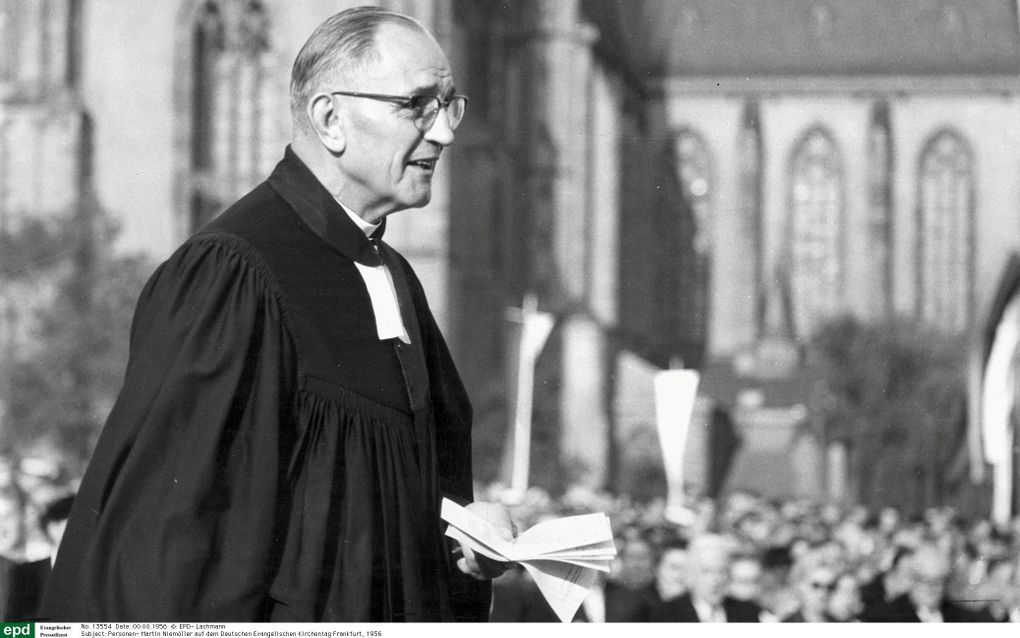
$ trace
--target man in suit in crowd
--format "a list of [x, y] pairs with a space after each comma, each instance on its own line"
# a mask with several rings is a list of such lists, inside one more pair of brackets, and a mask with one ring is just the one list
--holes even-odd
[[761, 608], [753, 602], [737, 600], [728, 595], [730, 584], [733, 549], [729, 540], [719, 535], [707, 534], [693, 538], [689, 546], [687, 559], [688, 587], [687, 592], [658, 606], [651, 614], [651, 620], [657, 622], [759, 622]]
[[682, 538], [667, 539], [658, 549], [654, 580], [636, 592], [635, 604], [627, 621], [635, 622], [648, 622], [654, 610], [665, 602], [681, 595], [686, 589], [687, 550], [688, 542]]
[[951, 570], [948, 558], [936, 546], [927, 545], [919, 547], [908, 560], [910, 583], [908, 592], [897, 597], [885, 604], [864, 612], [860, 619], [869, 622], [925, 622], [929, 623], [974, 622], [988, 619], [965, 608], [946, 598], [946, 585]]
[[[561, 621], [546, 600], [532, 578], [521, 567], [507, 573], [493, 583], [493, 602], [489, 622], [533, 622], [556, 623]], [[644, 619], [634, 619], [634, 611], [639, 603], [638, 593], [615, 581], [601, 577], [575, 614], [571, 622], [590, 623], [615, 622], [631, 622]]]
[[913, 552], [911, 547], [900, 546], [894, 550], [889, 569], [879, 574], [861, 588], [861, 598], [866, 611], [871, 611], [880, 608], [892, 600], [907, 592], [910, 588], [909, 559]]

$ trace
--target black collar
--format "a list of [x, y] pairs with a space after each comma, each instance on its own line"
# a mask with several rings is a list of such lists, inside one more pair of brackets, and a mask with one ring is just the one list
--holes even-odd
[[[288, 145], [283, 158], [267, 180], [270, 185], [295, 211], [304, 222], [321, 238], [346, 257], [367, 266], [380, 266], [383, 262], [364, 233], [346, 213], [336, 200]], [[385, 218], [373, 235], [373, 239], [381, 239], [385, 229]]]

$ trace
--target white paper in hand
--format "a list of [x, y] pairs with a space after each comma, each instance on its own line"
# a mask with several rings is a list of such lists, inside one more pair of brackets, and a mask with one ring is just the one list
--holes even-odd
[[561, 621], [570, 622], [584, 600], [598, 581], [598, 572], [609, 572], [609, 562], [617, 555], [608, 518], [601, 513], [567, 517], [542, 522], [527, 530], [512, 542], [502, 538], [491, 524], [448, 499], [443, 499], [441, 517], [450, 524], [446, 534], [476, 552], [498, 561], [519, 563], [523, 565]]

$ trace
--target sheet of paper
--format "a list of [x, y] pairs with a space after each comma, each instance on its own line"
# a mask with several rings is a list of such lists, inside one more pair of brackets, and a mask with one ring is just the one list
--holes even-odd
[[[503, 561], [514, 560], [513, 556], [515, 552], [513, 543], [502, 538], [491, 524], [448, 499], [443, 498], [440, 517], [472, 539], [488, 551], [480, 551], [491, 558]], [[472, 549], [476, 549], [475, 545], [471, 545]], [[497, 556], [493, 556], [492, 552], [496, 552]], [[447, 534], [452, 536], [448, 530]]]
[[515, 544], [517, 555], [520, 559], [537, 558], [543, 554], [586, 546], [612, 540], [613, 536], [608, 519], [604, 514], [596, 513], [587, 515], [573, 516], [544, 521], [523, 532], [517, 539]]
[[566, 623], [571, 622], [578, 609], [598, 580], [598, 571], [574, 565], [553, 561], [534, 560], [521, 563], [532, 577], [541, 592], [559, 619]]
[[[609, 560], [592, 561], [580, 558], [563, 558], [557, 557], [550, 560], [565, 563], [599, 571], [607, 573], [611, 571]], [[524, 561], [528, 563], [532, 561]]]
[[614, 542], [610, 539], [601, 543], [547, 552], [543, 552], [539, 557], [551, 557], [565, 555], [610, 560], [617, 555]]
[[542, 522], [526, 531], [512, 542], [502, 538], [490, 523], [448, 499], [443, 499], [441, 517], [449, 524], [446, 535], [476, 552], [494, 560], [517, 562], [524, 566], [559, 619], [564, 622], [570, 622], [584, 600], [598, 581], [600, 572], [609, 572], [611, 559], [617, 554], [608, 518], [602, 513], [566, 517]]

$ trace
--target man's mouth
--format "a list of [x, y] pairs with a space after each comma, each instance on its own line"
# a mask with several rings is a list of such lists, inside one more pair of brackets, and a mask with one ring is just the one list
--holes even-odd
[[436, 164], [439, 158], [422, 158], [424, 159], [411, 160], [408, 164], [425, 170], [430, 171], [434, 170]]

